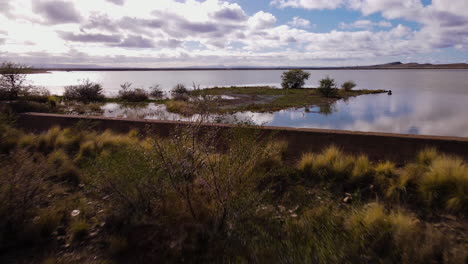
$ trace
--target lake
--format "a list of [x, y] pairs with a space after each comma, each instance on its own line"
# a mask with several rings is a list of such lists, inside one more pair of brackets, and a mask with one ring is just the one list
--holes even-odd
[[[327, 76], [333, 78], [340, 84], [349, 80], [355, 81], [358, 86], [354, 89], [376, 89], [393, 90], [393, 95], [384, 94], [359, 96], [345, 101], [341, 100], [326, 109], [311, 108], [290, 109], [272, 113], [257, 113], [245, 112], [236, 114], [237, 119], [248, 119], [256, 123], [265, 125], [310, 128], [320, 128], [361, 131], [453, 136], [468, 137], [468, 70], [313, 70], [305, 86], [318, 87], [318, 80]], [[223, 86], [252, 86], [261, 85], [280, 86], [280, 78], [283, 71], [273, 70], [249, 71], [225, 71], [141, 71], [113, 72], [53, 72], [49, 74], [29, 74], [29, 78], [35, 85], [47, 87], [54, 94], [62, 94], [64, 86], [78, 83], [79, 79], [88, 79], [101, 83], [107, 95], [116, 95], [122, 83], [128, 82], [133, 83], [133, 87], [147, 88], [158, 83], [164, 91], [168, 91], [178, 82], [190, 87], [194, 82], [202, 87]], [[185, 120], [186, 118], [165, 112], [165, 107], [152, 104], [145, 108], [130, 108], [115, 104], [104, 105], [104, 115], [112, 117], [128, 117]]]

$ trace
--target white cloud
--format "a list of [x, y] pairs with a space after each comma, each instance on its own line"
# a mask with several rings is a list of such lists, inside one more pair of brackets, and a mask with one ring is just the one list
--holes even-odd
[[303, 28], [310, 28], [311, 26], [311, 24], [309, 20], [301, 18], [296, 16], [297, 17], [293, 17], [293, 18], [289, 23], [288, 21], [288, 25], [290, 25], [294, 27]]
[[[315, 33], [310, 30], [313, 26], [310, 21], [298, 16], [281, 25], [274, 15], [265, 11], [249, 14], [239, 4], [224, 0], [189, 0], [181, 1], [169, 0], [147, 1], [142, 5], [140, 1], [100, 0], [15, 0], [11, 6], [12, 1], [0, 0], [0, 7], [8, 7], [7, 11], [0, 9], [0, 52], [2, 60], [7, 59], [29, 62], [78, 63], [113, 65], [170, 66], [215, 65], [288, 65], [347, 64], [351, 61], [370, 61], [395, 56], [404, 56], [436, 51], [441, 48], [452, 47], [468, 50], [468, 27], [467, 0], [452, 0], [449, 4], [441, 0], [434, 0], [431, 5], [423, 6], [419, 0], [335, 0], [329, 1], [299, 0], [278, 0], [271, 2], [278, 7], [299, 7], [311, 9], [330, 9], [342, 7], [362, 12], [364, 16], [380, 12], [386, 20], [376, 22], [366, 18], [347, 24], [342, 23], [339, 29], [322, 33]], [[419, 22], [422, 27], [419, 31], [394, 23], [393, 17]], [[57, 12], [56, 7], [50, 8], [50, 3], [58, 3], [64, 8], [64, 12]]]
[[351, 23], [347, 23], [341, 22], [339, 25], [340, 28], [345, 30], [350, 29], [365, 29], [369, 30], [375, 27], [387, 28], [392, 27], [392, 23], [388, 21], [384, 21], [374, 22], [370, 20], [358, 20]]
[[345, 1], [343, 0], [272, 0], [271, 5], [277, 6], [281, 8], [291, 7], [294, 8], [317, 9], [335, 9], [342, 6], [343, 5]]
[[248, 21], [249, 26], [254, 29], [262, 29], [271, 28], [276, 22], [276, 18], [270, 13], [268, 13], [261, 11], [251, 17]]

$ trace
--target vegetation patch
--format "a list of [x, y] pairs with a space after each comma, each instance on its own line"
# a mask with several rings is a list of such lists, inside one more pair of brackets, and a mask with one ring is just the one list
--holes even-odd
[[38, 135], [24, 133], [13, 126], [9, 118], [2, 117], [0, 124], [0, 239], [0, 263], [74, 263], [153, 263], [163, 259], [169, 263], [192, 262], [363, 263], [466, 263], [468, 236], [466, 225], [468, 164], [462, 159], [441, 154], [434, 150], [424, 150], [410, 163], [398, 166], [388, 161], [373, 161], [364, 156], [350, 155], [333, 146], [318, 153], [307, 153], [299, 160], [285, 162], [286, 143], [261, 134], [253, 126], [240, 126], [228, 131], [202, 131], [198, 125], [177, 128], [168, 138], [141, 135], [136, 130], [126, 134], [93, 131], [89, 124], [80, 124], [73, 128], [62, 129], [57, 127]]
[[[273, 87], [264, 86], [260, 87], [216, 87], [193, 91], [189, 95], [194, 96], [207, 95], [218, 96], [219, 106], [212, 110], [216, 113], [231, 113], [241, 111], [266, 112], [272, 112], [290, 108], [295, 108], [321, 106], [330, 105], [339, 100], [361, 95], [385, 93], [387, 91], [381, 90], [340, 90], [336, 89], [336, 95], [331, 98], [322, 95], [319, 90], [314, 88], [286, 89], [278, 89]], [[224, 99], [223, 96], [228, 96], [232, 98]]]

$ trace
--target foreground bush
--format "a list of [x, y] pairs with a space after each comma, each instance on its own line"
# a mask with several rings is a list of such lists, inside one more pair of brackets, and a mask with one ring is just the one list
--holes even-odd
[[[11, 127], [10, 122], [0, 122], [0, 145], [10, 142], [0, 156], [0, 199], [0, 250], [15, 257], [8, 259], [0, 255], [1, 263], [29, 263], [28, 255], [33, 255], [36, 263], [51, 255], [66, 263], [78, 259], [84, 263], [93, 261], [127, 263], [183, 262], [222, 263], [226, 262], [283, 263], [466, 263], [466, 231], [457, 227], [464, 223], [463, 188], [466, 166], [463, 160], [442, 155], [432, 150], [422, 152], [412, 163], [400, 168], [390, 162], [370, 162], [367, 157], [348, 155], [334, 146], [315, 154], [305, 154], [296, 169], [284, 161], [286, 145], [259, 133], [247, 126], [234, 129], [205, 131], [198, 125], [179, 127], [167, 138], [145, 137], [135, 131], [125, 134], [91, 131], [92, 125], [81, 123], [74, 128], [62, 129], [57, 127], [39, 135], [28, 135]], [[458, 215], [447, 222], [442, 216], [452, 212]], [[352, 201], [341, 199], [347, 191], [346, 197], [353, 197]]]
[[81, 84], [77, 85], [67, 86], [65, 87], [65, 91], [62, 97], [66, 100], [73, 100], [82, 102], [86, 103], [93, 102], [103, 101], [105, 98], [103, 94], [103, 90], [102, 85], [92, 82], [89, 80], [82, 80]]
[[282, 84], [281, 84], [283, 89], [297, 89], [301, 88], [305, 85], [305, 81], [309, 79], [310, 75], [311, 74], [300, 69], [293, 69], [283, 73], [281, 77], [282, 79]]
[[148, 100], [149, 98], [148, 92], [141, 88], [134, 88], [136, 89], [131, 88], [131, 83], [126, 83], [122, 85], [121, 86], [121, 90], [119, 90], [119, 93], [118, 98], [123, 101], [134, 102], [143, 102]]
[[415, 163], [409, 163], [403, 169], [398, 169], [394, 163], [388, 162], [371, 163], [366, 156], [357, 156], [347, 155], [337, 148], [332, 146], [317, 154], [305, 153], [298, 163], [297, 167], [308, 180], [332, 182], [346, 187], [358, 184], [366, 188], [366, 184], [373, 184], [373, 188], [387, 198], [402, 202], [407, 202], [411, 200], [415, 203], [423, 204], [430, 208], [443, 210], [466, 215], [468, 207], [468, 165], [460, 158], [443, 155], [432, 149], [422, 151], [418, 156]]

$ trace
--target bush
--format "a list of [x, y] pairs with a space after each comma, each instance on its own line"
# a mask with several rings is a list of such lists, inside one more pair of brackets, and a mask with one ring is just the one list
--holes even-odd
[[440, 156], [432, 162], [427, 171], [419, 181], [419, 190], [422, 197], [429, 205], [440, 208], [444, 208], [448, 211], [459, 212], [467, 214], [468, 210], [468, 166], [462, 159], [444, 156]]
[[187, 101], [188, 99], [189, 90], [182, 84], [177, 84], [171, 91], [171, 93], [174, 99], [176, 100]]
[[26, 94], [32, 87], [26, 84], [26, 76], [25, 72], [30, 69], [22, 65], [9, 62], [4, 62], [0, 67], [0, 100], [16, 100], [21, 96]]
[[336, 88], [336, 84], [334, 80], [328, 77], [327, 78], [320, 80], [320, 87], [318, 88], [318, 92], [322, 95], [328, 98], [336, 97], [338, 94], [338, 89]]
[[355, 86], [356, 88], [356, 84], [352, 81], [348, 81], [344, 83], [343, 83], [341, 88], [345, 91], [351, 91]]
[[65, 87], [65, 91], [63, 97], [66, 100], [73, 100], [87, 103], [92, 102], [103, 101], [105, 98], [103, 94], [103, 90], [102, 85], [92, 82], [89, 80], [82, 80], [81, 83], [82, 84], [69, 86]]
[[12, 243], [21, 236], [25, 226], [29, 225], [37, 214], [37, 209], [45, 199], [45, 194], [47, 189], [46, 178], [49, 168], [48, 164], [42, 155], [33, 155], [21, 150], [12, 153], [5, 162], [0, 163], [1, 168], [0, 173], [0, 208], [0, 250], [4, 243]]
[[42, 113], [47, 113], [52, 112], [52, 108], [51, 108], [50, 104], [36, 102], [34, 101], [14, 101], [16, 102], [11, 102], [9, 105], [11, 109], [14, 113], [37, 112]]
[[341, 150], [334, 146], [328, 148], [323, 150], [320, 154], [305, 154], [302, 158], [299, 163], [298, 168], [302, 171], [309, 177], [313, 180], [325, 180], [329, 181], [342, 180], [347, 180], [350, 178], [353, 171], [354, 163], [354, 157], [344, 154]]
[[141, 88], [137, 88], [133, 89], [131, 87], [131, 83], [126, 83], [122, 85], [121, 86], [121, 90], [119, 91], [119, 95], [118, 97], [120, 100], [132, 102], [140, 102], [147, 101], [149, 98], [148, 92]]
[[297, 89], [301, 88], [305, 85], [305, 81], [309, 79], [310, 75], [311, 74], [300, 69], [293, 69], [283, 73], [281, 77], [282, 79], [282, 84], [281, 84], [283, 89]]
[[155, 85], [151, 87], [150, 88], [150, 96], [151, 96], [156, 99], [162, 99], [164, 95], [164, 93], [161, 89], [159, 85]]

